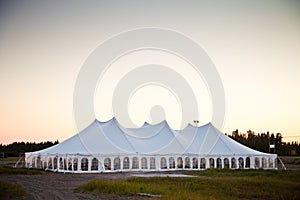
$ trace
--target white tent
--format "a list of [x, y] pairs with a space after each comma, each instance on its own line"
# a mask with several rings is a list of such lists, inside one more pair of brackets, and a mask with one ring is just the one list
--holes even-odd
[[141, 128], [125, 128], [120, 125], [115, 118], [105, 122], [95, 121], [82, 131], [68, 139], [52, 147], [42, 150], [25, 154], [27, 167], [32, 168], [42, 168], [52, 171], [78, 173], [130, 171], [153, 171], [176, 170], [196, 170], [212, 168], [254, 168], [277, 169], [276, 161], [277, 155], [259, 152], [249, 148], [233, 140], [222, 133], [210, 123], [199, 127], [189, 125], [182, 130], [172, 130], [166, 121], [153, 125], [146, 123]]

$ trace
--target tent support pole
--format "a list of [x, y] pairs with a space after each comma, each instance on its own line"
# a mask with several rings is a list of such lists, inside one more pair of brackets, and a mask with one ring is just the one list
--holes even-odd
[[284, 164], [278, 155], [278, 159], [282, 165], [282, 167], [285, 169], [283, 170], [287, 170]]

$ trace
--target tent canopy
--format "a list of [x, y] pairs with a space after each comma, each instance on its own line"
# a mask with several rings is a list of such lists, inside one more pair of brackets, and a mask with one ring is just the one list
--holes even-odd
[[115, 118], [106, 122], [94, 121], [86, 128], [77, 134], [66, 140], [56, 145], [46, 149], [34, 152], [24, 153], [27, 167], [42, 168], [55, 172], [86, 173], [112, 172], [125, 171], [155, 171], [178, 170], [202, 170], [212, 168], [250, 168], [277, 169], [276, 160], [277, 155], [258, 152], [243, 145], [226, 136], [210, 123], [199, 127], [196, 127], [189, 124], [182, 130], [175, 130], [171, 129], [167, 122], [163, 121], [157, 124], [152, 125], [148, 123], [144, 123], [140, 128], [126, 128], [121, 126]]
[[62, 142], [56, 145], [46, 149], [25, 154], [30, 155], [54, 155], [59, 154], [76, 155], [115, 155], [138, 154], [165, 155], [163, 154], [194, 154], [206, 156], [209, 155], [213, 156], [222, 155], [233, 155], [270, 156], [273, 154], [268, 154], [253, 150], [237, 142], [225, 135], [212, 125], [211, 123], [198, 127], [188, 124], [183, 130], [175, 130], [171, 129], [167, 122], [163, 121], [157, 124], [152, 125], [145, 122], [141, 128], [123, 128], [114, 117], [110, 120], [105, 122], [101, 122], [97, 120], [93, 122], [86, 128], [77, 134]]

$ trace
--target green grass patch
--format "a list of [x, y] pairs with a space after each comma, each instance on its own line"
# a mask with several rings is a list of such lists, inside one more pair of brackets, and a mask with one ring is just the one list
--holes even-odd
[[163, 192], [157, 187], [149, 184], [141, 179], [137, 178], [133, 178], [125, 181], [123, 180], [108, 181], [106, 180], [93, 180], [82, 186], [81, 186], [74, 190], [77, 192], [84, 192], [96, 194], [100, 194], [103, 193], [108, 194], [129, 195], [133, 195], [139, 193], [146, 193], [157, 194]]
[[137, 177], [124, 180], [93, 180], [75, 189], [75, 192], [91, 193], [96, 195], [105, 194], [130, 195], [138, 195], [138, 193], [147, 193], [151, 194], [162, 195], [161, 199], [235, 199], [249, 199], [282, 200], [286, 199], [288, 200], [299, 199], [300, 195], [300, 171], [252, 170], [209, 170], [205, 171], [197, 171], [185, 172], [191, 174], [196, 175], [199, 177], [189, 178], [155, 177], [151, 178], [143, 178]]
[[20, 186], [18, 185], [0, 181], [0, 199], [10, 198], [15, 197], [22, 196], [26, 195], [26, 191]]
[[47, 173], [42, 170], [40, 169], [36, 169], [20, 168], [14, 168], [10, 167], [0, 166], [0, 174], [22, 174], [31, 175], [40, 174]]

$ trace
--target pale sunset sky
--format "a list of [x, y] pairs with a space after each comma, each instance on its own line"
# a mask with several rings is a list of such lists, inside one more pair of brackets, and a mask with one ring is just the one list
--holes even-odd
[[[212, 1], [66, 1], [0, 0], [0, 143], [7, 144], [17, 141], [34, 142], [59, 140], [61, 142], [79, 131], [74, 120], [73, 103], [73, 95], [76, 79], [85, 60], [100, 44], [112, 36], [128, 30], [145, 27], [157, 27], [176, 31], [190, 38], [203, 48], [214, 64], [220, 76], [224, 87], [226, 107], [225, 118], [221, 131], [229, 133], [236, 129], [244, 133], [250, 129], [256, 132], [282, 133], [285, 141], [300, 140], [300, 1], [294, 0]], [[139, 125], [144, 121], [149, 121], [145, 113], [140, 113], [141, 105], [151, 104], [154, 100], [146, 96], [150, 93], [159, 94], [162, 103], [167, 103], [169, 107], [166, 111], [166, 116], [170, 116], [170, 126], [178, 129], [177, 118], [180, 114], [173, 96], [157, 85], [137, 91], [129, 107], [135, 121]], [[149, 52], [145, 51], [141, 55], [133, 54], [116, 61], [115, 68], [107, 76], [113, 79], [117, 77], [117, 65], [124, 66], [130, 63], [148, 63], [150, 58], [167, 65], [178, 65], [181, 61], [165, 53]], [[95, 91], [95, 112], [99, 121], [106, 121], [113, 117], [109, 95], [99, 91]], [[199, 118], [201, 126], [211, 120], [211, 102], [203, 81], [198, 80], [199, 90], [196, 97], [203, 100], [200, 106], [204, 110]], [[111, 91], [115, 90], [111, 84], [107, 83], [101, 86]], [[178, 68], [188, 75], [183, 62]], [[155, 104], [160, 104], [159, 98], [154, 94]]]

